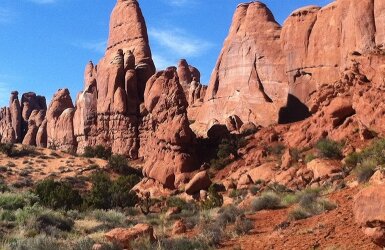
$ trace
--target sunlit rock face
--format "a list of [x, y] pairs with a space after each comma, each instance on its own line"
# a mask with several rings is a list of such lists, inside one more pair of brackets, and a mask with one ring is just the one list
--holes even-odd
[[208, 124], [210, 120], [215, 119], [223, 123], [230, 115], [238, 115], [243, 122], [250, 121], [263, 126], [279, 123], [286, 123], [304, 119], [312, 113], [310, 109], [312, 96], [323, 85], [331, 85], [341, 79], [341, 74], [351, 67], [353, 62], [352, 55], [371, 57], [364, 65], [367, 70], [373, 65], [378, 65], [378, 56], [384, 48], [385, 34], [383, 26], [385, 25], [384, 2], [380, 0], [339, 0], [324, 7], [312, 6], [303, 7], [295, 11], [287, 18], [282, 27], [276, 23], [270, 11], [264, 4], [257, 2], [239, 5], [235, 13], [230, 31], [211, 77], [204, 103], [198, 112], [196, 126], [201, 128]]
[[231, 115], [238, 115], [243, 122], [252, 121], [264, 125], [272, 124], [277, 122], [279, 109], [285, 105], [288, 89], [284, 66], [285, 60], [282, 52], [280, 39], [281, 27], [275, 20], [270, 10], [263, 4], [258, 1], [246, 4], [240, 4], [235, 12], [229, 34], [225, 41], [223, 48], [213, 72], [205, 97], [204, 103], [197, 117], [198, 122], [207, 124], [210, 120], [215, 119], [222, 123]]

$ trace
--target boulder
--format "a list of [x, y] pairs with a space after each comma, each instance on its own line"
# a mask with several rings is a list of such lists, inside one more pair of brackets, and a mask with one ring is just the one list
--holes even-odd
[[246, 189], [252, 184], [254, 184], [253, 179], [247, 174], [243, 174], [245, 175], [242, 175], [239, 179], [237, 183], [237, 188], [238, 190], [242, 189]]
[[363, 232], [375, 242], [378, 246], [385, 247], [385, 185], [374, 185], [365, 188], [356, 195], [354, 199], [353, 208], [354, 216], [356, 223], [363, 227]]
[[172, 228], [172, 235], [178, 235], [183, 234], [187, 232], [187, 228], [183, 220], [179, 220], [175, 222]]
[[149, 241], [155, 241], [154, 235], [154, 231], [152, 226], [147, 224], [138, 224], [131, 228], [116, 228], [106, 233], [105, 234], [106, 239], [109, 241], [119, 245], [121, 247], [125, 249], [131, 249], [131, 243], [138, 238], [147, 237], [151, 240]]
[[199, 192], [201, 190], [206, 190], [209, 188], [212, 183], [209, 176], [208, 175], [207, 171], [204, 171], [197, 173], [185, 187], [185, 192], [190, 195], [192, 195]]
[[268, 182], [272, 180], [275, 174], [275, 169], [277, 168], [276, 163], [272, 162], [270, 162], [261, 165], [248, 171], [247, 173], [251, 178], [253, 182], [254, 183], [261, 180], [265, 182]]
[[232, 115], [227, 118], [225, 122], [227, 128], [229, 132], [239, 131], [243, 125], [243, 123], [241, 119], [236, 115]]
[[307, 163], [307, 169], [312, 171], [314, 175], [314, 177], [313, 175], [314, 180], [323, 180], [328, 178], [334, 175], [342, 172], [342, 168], [339, 163], [335, 161], [324, 159], [315, 159]]

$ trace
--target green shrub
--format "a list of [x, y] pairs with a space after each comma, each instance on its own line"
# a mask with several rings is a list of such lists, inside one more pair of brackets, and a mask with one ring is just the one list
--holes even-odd
[[247, 194], [247, 190], [242, 190], [234, 189], [229, 193], [229, 197], [235, 199], [240, 198], [244, 198]]
[[321, 157], [335, 159], [340, 159], [342, 156], [342, 146], [340, 143], [333, 141], [329, 139], [321, 139], [321, 140], [317, 142], [316, 147], [318, 150], [321, 156]]
[[[188, 238], [182, 237], [180, 238], [164, 239], [160, 241], [161, 249], [164, 250], [206, 250], [211, 248], [206, 244], [200, 240], [195, 238]], [[132, 248], [135, 249], [143, 249], [141, 248]], [[155, 249], [157, 248], [153, 248], [151, 249]]]
[[96, 242], [92, 239], [88, 237], [84, 237], [86, 238], [81, 238], [77, 240], [74, 243], [71, 249], [74, 250], [88, 250], [93, 249], [93, 247]]
[[268, 147], [267, 150], [267, 151], [269, 154], [278, 155], [276, 156], [282, 155], [285, 149], [285, 146], [284, 145], [280, 143], [277, 143], [273, 145]]
[[0, 221], [5, 221], [12, 222], [16, 220], [16, 217], [14, 213], [12, 212], [14, 211], [6, 210], [1, 209], [0, 212]]
[[112, 227], [122, 226], [126, 226], [126, 215], [118, 211], [114, 210], [93, 210], [87, 215], [90, 217], [111, 226]]
[[89, 158], [97, 158], [104, 159], [106, 160], [110, 158], [112, 154], [111, 148], [105, 148], [105, 147], [101, 145], [98, 145], [94, 147], [89, 146], [85, 147], [83, 156]]
[[265, 192], [259, 197], [254, 200], [251, 205], [252, 209], [254, 212], [262, 210], [277, 209], [282, 208], [281, 199], [276, 193], [272, 192]]
[[208, 196], [206, 200], [201, 203], [201, 205], [202, 209], [206, 210], [211, 209], [217, 207], [221, 207], [223, 204], [223, 197], [221, 194], [220, 195], [216, 189], [214, 184], [212, 184], [209, 188], [208, 192]]
[[364, 160], [363, 161], [360, 166], [358, 166], [355, 170], [358, 182], [361, 183], [367, 182], [373, 175], [377, 166], [377, 161], [373, 159], [368, 158]]
[[69, 184], [62, 182], [58, 182], [51, 179], [46, 179], [36, 184], [34, 192], [40, 199], [41, 203], [45, 206], [55, 209], [66, 209], [64, 210], [74, 209], [80, 207], [83, 202], [83, 200], [78, 191], [73, 189]]
[[119, 177], [116, 181], [111, 181], [110, 177], [106, 173], [100, 172], [92, 174], [91, 179], [92, 187], [89, 193], [86, 198], [88, 206], [98, 209], [108, 209], [118, 207], [122, 208], [135, 206], [139, 200], [136, 194], [130, 190], [140, 181], [138, 176], [133, 175], [123, 176]]
[[215, 223], [207, 222], [209, 223], [203, 223], [201, 226], [201, 233], [198, 237], [200, 241], [209, 246], [218, 246], [222, 241], [225, 235], [224, 228], [219, 225]]
[[50, 235], [52, 230], [53, 229], [57, 229], [61, 231], [67, 231], [67, 232], [71, 231], [74, 225], [74, 221], [69, 218], [64, 217], [64, 216], [57, 212], [49, 211], [47, 211], [37, 216], [34, 226], [38, 232], [42, 233], [43, 232], [48, 235]]
[[3, 178], [0, 178], [0, 193], [2, 193], [10, 191], [9, 187], [8, 187]]
[[267, 184], [266, 191], [271, 191], [278, 194], [283, 193], [288, 193], [292, 191], [285, 186], [276, 182], [274, 182], [272, 183], [268, 185]]
[[193, 202], [187, 202], [183, 199], [182, 199], [178, 197], [172, 196], [168, 198], [167, 197], [166, 204], [168, 208], [173, 207], [177, 207], [183, 211], [193, 211], [193, 212], [197, 210], [197, 207], [195, 203]]
[[127, 176], [123, 176], [119, 177], [116, 181], [115, 180], [109, 190], [111, 194], [111, 207], [120, 207], [122, 208], [127, 207], [131, 207], [135, 206], [138, 202], [138, 197], [135, 192], [131, 191], [132, 188], [138, 183], [139, 183], [140, 179], [138, 176], [134, 175], [129, 175]]
[[47, 210], [37, 204], [32, 205], [34, 206], [27, 206], [21, 209], [16, 210], [14, 213], [15, 217], [16, 217], [16, 221], [18, 225], [25, 226], [32, 220], [35, 220], [35, 218], [46, 211]]
[[[247, 142], [244, 138], [235, 136], [230, 136], [230, 138], [226, 138], [221, 141], [218, 146], [216, 152], [216, 156], [215, 158], [210, 160], [210, 166], [215, 169], [218, 170], [222, 169], [229, 164], [235, 159], [239, 157], [238, 153], [238, 149], [242, 148], [243, 147], [247, 144]], [[231, 159], [230, 156], [234, 156]]]
[[300, 220], [308, 218], [312, 216], [311, 214], [302, 208], [296, 208], [290, 211], [288, 216], [289, 220]]
[[37, 236], [32, 238], [28, 238], [18, 239], [11, 242], [5, 245], [5, 249], [8, 250], [58, 250], [62, 250], [66, 249], [59, 241], [54, 238], [43, 235], [39, 235]]
[[216, 170], [220, 170], [224, 168], [232, 162], [232, 160], [227, 158], [221, 158], [217, 159], [212, 159], [210, 162], [211, 169], [212, 168]]
[[261, 190], [260, 189], [257, 185], [254, 185], [250, 186], [249, 190], [252, 195], [254, 195], [259, 194], [257, 193]]
[[254, 228], [253, 222], [250, 220], [246, 218], [237, 218], [235, 222], [234, 228], [237, 235], [244, 235], [246, 234]]
[[218, 216], [216, 220], [219, 226], [226, 226], [227, 224], [231, 224], [235, 222], [237, 218], [242, 216], [243, 215], [244, 215], [243, 211], [242, 211], [235, 206], [232, 205], [221, 208], [218, 212]]
[[296, 201], [298, 202], [298, 206], [289, 212], [289, 220], [298, 220], [307, 218], [316, 215], [323, 213], [323, 212], [332, 210], [336, 208], [336, 204], [332, 203], [326, 199], [321, 198], [321, 189], [307, 189], [297, 193]]
[[31, 206], [39, 201], [38, 197], [32, 194], [27, 192], [19, 193], [13, 193], [8, 192], [4, 193], [0, 193], [0, 208], [8, 210], [14, 210], [23, 208], [27, 206]]
[[352, 168], [356, 167], [358, 163], [362, 160], [362, 158], [361, 154], [357, 153], [358, 152], [354, 152], [350, 154], [345, 158], [344, 162], [345, 160], [345, 165], [350, 168]]
[[367, 148], [361, 153], [361, 161], [359, 162], [363, 162], [364, 159], [371, 159], [377, 163], [378, 165], [382, 165], [385, 164], [385, 154], [384, 156], [385, 148], [385, 139], [379, 139], [377, 140], [376, 140]]
[[107, 209], [111, 208], [111, 198], [110, 187], [112, 186], [112, 182], [107, 174], [102, 172], [97, 172], [92, 175], [91, 178], [92, 187], [90, 192], [87, 197], [87, 202], [88, 206], [99, 209]]
[[1, 143], [0, 146], [0, 153], [2, 153], [9, 157], [11, 157], [14, 150], [15, 145], [11, 143]]
[[122, 155], [112, 155], [109, 160], [109, 167], [115, 172], [119, 174], [125, 175], [130, 174], [135, 174], [136, 172], [134, 169], [129, 166], [128, 161], [126, 157]]

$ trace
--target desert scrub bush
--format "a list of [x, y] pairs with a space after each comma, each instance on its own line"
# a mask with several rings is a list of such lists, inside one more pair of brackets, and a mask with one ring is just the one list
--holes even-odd
[[211, 209], [217, 207], [221, 207], [223, 204], [223, 197], [217, 190], [214, 184], [213, 184], [209, 187], [208, 192], [208, 196], [206, 200], [201, 203], [201, 208], [205, 210]]
[[78, 239], [70, 244], [67, 244], [67, 249], [76, 250], [89, 250], [94, 249], [93, 246], [97, 243], [102, 247], [97, 249], [104, 250], [123, 250], [121, 247], [114, 243], [106, 242], [97, 242], [93, 239], [92, 239], [89, 237], [83, 237], [79, 239]]
[[72, 186], [67, 183], [54, 181], [53, 179], [46, 179], [38, 183], [37, 183], [34, 189], [34, 193], [39, 197], [42, 205], [55, 209], [64, 209], [66, 210], [79, 208], [82, 204], [83, 200], [78, 191], [72, 188]]
[[114, 210], [94, 210], [87, 213], [87, 217], [89, 217], [99, 221], [111, 227], [123, 226], [127, 226], [127, 222], [126, 215], [121, 212]]
[[112, 185], [109, 190], [111, 194], [111, 207], [118, 207], [122, 208], [127, 207], [133, 207], [137, 204], [139, 199], [135, 192], [131, 191], [131, 190], [134, 186], [140, 182], [140, 178], [138, 176], [134, 175], [130, 175], [126, 176], [121, 176], [116, 180], [112, 183]]
[[251, 204], [251, 207], [254, 212], [268, 209], [277, 209], [282, 208], [282, 204], [281, 199], [276, 193], [272, 192], [265, 192], [259, 197], [253, 200]]
[[2, 193], [9, 192], [10, 190], [7, 184], [6, 184], [4, 179], [0, 177], [0, 193]]
[[277, 194], [288, 193], [292, 192], [292, 190], [291, 190], [285, 186], [276, 182], [275, 182], [268, 184], [266, 187], [266, 191], [271, 191], [277, 193]]
[[328, 200], [321, 197], [321, 189], [307, 189], [296, 194], [298, 205], [293, 210], [289, 212], [289, 220], [297, 220], [306, 218], [326, 212], [335, 209], [336, 205]]
[[245, 198], [248, 192], [247, 190], [242, 190], [234, 189], [230, 191], [229, 196], [230, 198], [237, 199], [244, 199], [244, 196]]
[[112, 182], [110, 178], [106, 173], [102, 172], [96, 172], [98, 173], [94, 173], [91, 177], [92, 188], [90, 192], [86, 197], [88, 206], [99, 209], [107, 209], [111, 208], [111, 204], [110, 187], [112, 186]]
[[212, 247], [217, 246], [220, 244], [225, 236], [225, 232], [223, 227], [220, 226], [216, 223], [209, 222], [207, 223], [203, 223], [200, 225], [201, 229], [200, 227], [201, 232], [199, 236], [200, 241], [207, 245]]
[[5, 221], [11, 222], [16, 221], [16, 217], [13, 211], [8, 210], [0, 209], [0, 221], [4, 222]]
[[[160, 249], [163, 250], [206, 250], [211, 249], [210, 246], [209, 246], [200, 240], [196, 238], [191, 238], [182, 237], [178, 238], [162, 239], [160, 242]], [[157, 248], [152, 248], [155, 249]]]
[[135, 206], [139, 200], [137, 196], [134, 192], [131, 192], [131, 189], [140, 181], [139, 177], [134, 175], [122, 176], [117, 179], [118, 180], [112, 181], [107, 173], [101, 172], [96, 172], [91, 177], [92, 188], [86, 197], [87, 206], [98, 209], [108, 209], [116, 207], [120, 207], [122, 208]]
[[2, 153], [9, 157], [11, 157], [14, 150], [15, 145], [11, 143], [0, 143], [0, 153]]
[[277, 143], [268, 147], [267, 148], [267, 152], [270, 154], [280, 156], [278, 155], [282, 155], [285, 149], [285, 146], [284, 145], [280, 143]]
[[166, 206], [169, 208], [174, 207], [178, 207], [180, 210], [185, 211], [195, 211], [197, 210], [197, 206], [195, 202], [187, 202], [183, 199], [182, 199], [178, 197], [172, 196], [166, 199]]
[[240, 235], [244, 235], [248, 233], [253, 229], [254, 229], [254, 225], [252, 221], [246, 218], [245, 218], [240, 217], [236, 219], [234, 226], [235, 233], [240, 236]]
[[260, 191], [260, 187], [256, 185], [251, 185], [249, 188], [249, 192], [253, 195], [259, 194], [257, 193]]
[[341, 159], [342, 157], [342, 149], [343, 145], [342, 144], [332, 140], [326, 138], [318, 141], [316, 145], [316, 149], [318, 150], [321, 157], [335, 159]]
[[377, 166], [377, 162], [375, 159], [371, 159], [370, 158], [363, 160], [363, 162], [355, 169], [355, 173], [357, 177], [358, 182], [360, 183], [364, 183], [368, 181], [373, 175]]
[[352, 153], [351, 153], [346, 157], [344, 161], [346, 166], [351, 169], [355, 168], [357, 165], [362, 159], [362, 157], [360, 153], [354, 152]]
[[40, 233], [46, 233], [44, 234], [49, 235], [53, 236], [57, 234], [57, 230], [62, 231], [70, 232], [72, 229], [74, 225], [74, 221], [58, 212], [53, 211], [49, 210], [45, 210], [45, 211], [36, 217], [35, 221], [29, 223], [33, 223], [31, 226], [35, 229]]
[[122, 175], [129, 175], [134, 174], [138, 175], [142, 174], [138, 171], [130, 166], [127, 159], [124, 155], [112, 155], [109, 159], [108, 166], [115, 172]]
[[94, 147], [89, 146], [85, 147], [84, 151], [83, 156], [89, 158], [97, 158], [104, 159], [106, 160], [110, 158], [112, 154], [111, 148], [105, 148], [105, 147], [101, 145], [98, 145]]
[[244, 216], [244, 212], [236, 207], [236, 206], [231, 205], [229, 206], [223, 207], [219, 209], [217, 218], [216, 219], [217, 224], [222, 227], [227, 225], [228, 224], [233, 224], [236, 220], [237, 218], [242, 217]]
[[8, 210], [15, 210], [23, 208], [27, 206], [31, 206], [39, 201], [39, 198], [35, 195], [31, 193], [27, 192], [18, 193], [6, 192], [4, 193], [0, 193], [0, 208]]
[[64, 245], [58, 241], [60, 240], [55, 239], [55, 238], [43, 235], [39, 235], [32, 238], [24, 238], [11, 240], [10, 242], [5, 243], [3, 247], [4, 247], [5, 250], [56, 250], [63, 250], [67, 249], [63, 246]]
[[374, 173], [377, 167], [382, 168], [385, 166], [385, 139], [379, 139], [374, 141], [370, 146], [366, 148], [361, 152], [356, 152], [352, 153], [345, 158], [345, 166], [350, 170], [353, 168], [359, 182], [366, 182]]
[[[238, 137], [233, 135], [228, 138], [222, 139], [222, 140], [219, 144], [216, 151], [216, 157], [210, 161], [210, 165], [213, 169], [218, 170], [222, 169], [236, 159], [239, 158], [238, 152], [238, 148], [239, 149], [243, 147], [247, 144], [247, 141], [242, 137]], [[231, 159], [230, 156], [234, 156]]]

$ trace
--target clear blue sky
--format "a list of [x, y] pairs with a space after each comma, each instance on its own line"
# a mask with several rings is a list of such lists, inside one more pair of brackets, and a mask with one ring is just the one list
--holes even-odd
[[[65, 87], [69, 88], [73, 97], [82, 89], [84, 68], [89, 59], [97, 63], [102, 56], [108, 35], [109, 16], [117, 0], [0, 0], [0, 106], [7, 105], [10, 90], [17, 90], [21, 93], [32, 91], [46, 96], [49, 101], [57, 89]], [[139, 0], [149, 31], [151, 48], [158, 70], [170, 65], [175, 65], [179, 58], [186, 58], [189, 63], [199, 68], [202, 73], [202, 82], [207, 83], [231, 24], [232, 16], [237, 4], [246, 1], [236, 0]], [[278, 22], [282, 23], [293, 10], [303, 6], [313, 4], [323, 6], [332, 0], [264, 0], [273, 12]]]

